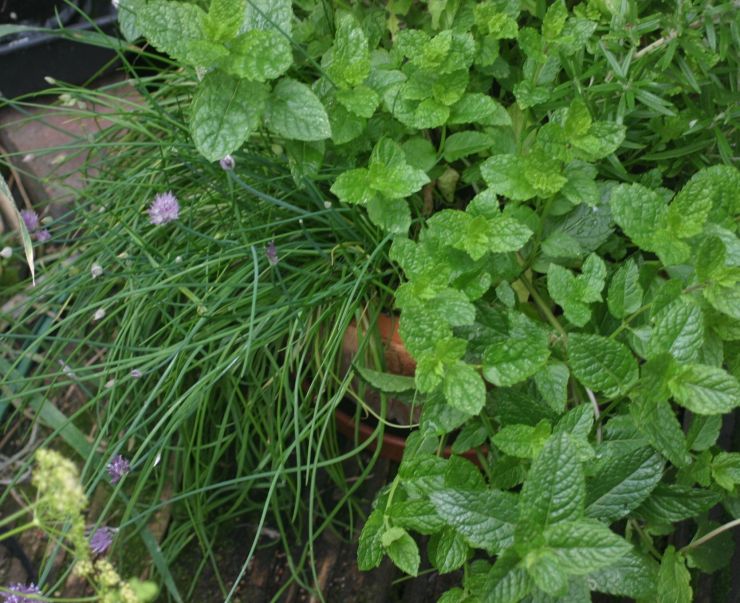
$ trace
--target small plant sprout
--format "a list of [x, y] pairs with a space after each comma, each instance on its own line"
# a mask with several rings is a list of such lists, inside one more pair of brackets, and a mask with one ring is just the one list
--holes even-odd
[[130, 463], [126, 458], [119, 454], [114, 457], [109, 463], [106, 468], [112, 484], [114, 485], [118, 483], [124, 476], [130, 472]]
[[170, 191], [157, 195], [151, 205], [148, 211], [151, 225], [162, 225], [177, 220], [179, 217], [180, 205], [175, 195]]
[[99, 277], [103, 274], [103, 268], [99, 263], [95, 262], [91, 267], [91, 276], [94, 280], [95, 279]]

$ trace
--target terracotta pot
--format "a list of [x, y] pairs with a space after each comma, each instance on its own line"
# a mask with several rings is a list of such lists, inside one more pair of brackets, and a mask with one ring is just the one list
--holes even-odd
[[[382, 345], [386, 371], [397, 375], [414, 376], [416, 364], [403, 343], [399, 333], [399, 317], [381, 314], [376, 323], [377, 334]], [[363, 421], [357, 426], [355, 415], [339, 408], [335, 411], [337, 430], [348, 439], [358, 438], [361, 443], [371, 438], [376, 428], [375, 421]], [[410, 408], [408, 404], [389, 396], [386, 411], [386, 420], [400, 426], [418, 423], [421, 408]], [[406, 442], [403, 436], [386, 429], [383, 435], [380, 453], [382, 457], [398, 462], [402, 460]], [[353, 320], [343, 337], [343, 370], [348, 370], [356, 358], [361, 330]], [[365, 390], [364, 402], [376, 412], [381, 413], [379, 392], [366, 385]], [[478, 458], [475, 449], [468, 451], [462, 455], [477, 464]], [[453, 453], [448, 445], [443, 451], [443, 456], [448, 457]], [[377, 444], [373, 441], [368, 448], [375, 450]], [[353, 382], [353, 387], [359, 386], [359, 378]], [[481, 451], [485, 453], [487, 447], [482, 447]]]

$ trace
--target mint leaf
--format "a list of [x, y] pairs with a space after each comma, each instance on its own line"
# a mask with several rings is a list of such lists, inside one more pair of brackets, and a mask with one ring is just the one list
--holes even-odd
[[536, 196], [537, 191], [526, 178], [521, 167], [521, 158], [515, 155], [503, 154], [492, 156], [481, 165], [481, 174], [491, 190], [497, 194], [505, 196], [513, 200], [524, 201]]
[[546, 12], [542, 22], [542, 35], [545, 40], [551, 41], [556, 39], [562, 31], [568, 16], [568, 11], [563, 0], [558, 0], [550, 5]]
[[275, 30], [290, 38], [292, 31], [293, 12], [292, 9], [292, 0], [248, 0], [243, 27], [243, 31], [255, 29], [266, 30]]
[[416, 192], [429, 182], [429, 178], [423, 171], [408, 164], [402, 148], [397, 143], [385, 137], [379, 141], [373, 150], [370, 160], [369, 169], [370, 186], [376, 191], [390, 198], [405, 198]]
[[[198, 43], [207, 43], [205, 28], [207, 15], [201, 8], [193, 4], [164, 0], [156, 0], [142, 5], [137, 5], [137, 23], [143, 34], [156, 49], [169, 55], [176, 60], [189, 64], [204, 66], [199, 60], [194, 62], [194, 58], [201, 59], [196, 50]], [[218, 57], [214, 55], [209, 62], [214, 62]]]
[[368, 518], [364, 526], [360, 535], [358, 547], [358, 566], [361, 571], [367, 571], [379, 566], [382, 560], [383, 554], [383, 549], [381, 540], [384, 528], [383, 513], [380, 509], [375, 509]]
[[200, 84], [193, 101], [190, 120], [190, 128], [194, 143], [202, 155], [210, 161], [216, 161], [237, 150], [258, 126], [265, 108], [268, 95], [268, 89], [262, 84], [240, 80], [217, 70], [208, 74]]
[[430, 538], [428, 548], [428, 553], [430, 561], [435, 568], [442, 574], [448, 573], [457, 570], [464, 564], [468, 557], [469, 549], [462, 535], [450, 527], [446, 527]]
[[717, 484], [728, 491], [733, 492], [736, 484], [740, 483], [740, 453], [736, 453], [720, 452], [713, 458], [711, 466], [712, 477]]
[[499, 386], [510, 386], [522, 381], [536, 373], [546, 362], [550, 354], [547, 338], [547, 333], [534, 322], [523, 314], [515, 311], [511, 311], [508, 318], [509, 328], [508, 334], [492, 334], [490, 338], [491, 343], [483, 353], [483, 376], [490, 382]]
[[653, 491], [645, 502], [638, 508], [637, 513], [650, 521], [661, 523], [674, 523], [698, 515], [707, 511], [720, 501], [720, 497], [716, 492], [675, 484], [659, 484]]
[[368, 216], [372, 222], [384, 230], [388, 232], [399, 234], [406, 234], [411, 224], [411, 218], [410, 209], [405, 200], [397, 198], [390, 198], [379, 196], [374, 196], [369, 199], [367, 203]]
[[454, 489], [441, 489], [430, 493], [430, 499], [434, 505], [438, 514], [461, 534], [470, 546], [485, 549], [494, 555], [512, 544], [515, 523], [517, 519], [517, 500], [515, 495], [494, 490], [474, 491], [462, 491]]
[[534, 374], [534, 380], [538, 391], [547, 404], [554, 410], [559, 413], [564, 412], [567, 400], [567, 388], [570, 376], [570, 372], [565, 364], [558, 362], [551, 362]]
[[356, 368], [363, 378], [373, 387], [381, 391], [389, 393], [396, 393], [408, 391], [414, 389], [414, 378], [407, 376], [381, 372], [364, 367], [358, 366]]
[[370, 72], [370, 55], [367, 38], [362, 28], [355, 18], [348, 13], [340, 13], [336, 19], [336, 31], [334, 43], [331, 52], [331, 58], [327, 68], [328, 76], [341, 88], [350, 88], [362, 84]]
[[380, 102], [380, 98], [374, 90], [364, 85], [359, 85], [351, 89], [341, 90], [337, 91], [336, 95], [337, 101], [343, 105], [348, 111], [360, 117], [369, 118], [373, 116]]
[[680, 236], [689, 237], [700, 233], [707, 219], [729, 227], [733, 218], [740, 210], [737, 187], [740, 183], [740, 174], [737, 169], [727, 165], [719, 165], [703, 169], [694, 174], [678, 193], [672, 203], [669, 220], [674, 231]]
[[678, 554], [673, 546], [669, 546], [664, 553], [661, 562], [658, 574], [657, 591], [657, 603], [692, 603], [693, 599], [693, 594], [690, 583], [691, 577], [685, 563], [685, 558], [679, 552]]
[[482, 409], [485, 403], [486, 393], [484, 381], [474, 368], [460, 361], [446, 367], [444, 382], [444, 393], [446, 401], [453, 407], [471, 415], [477, 415]]
[[331, 187], [331, 192], [339, 198], [343, 203], [364, 205], [375, 196], [369, 186], [369, 174], [367, 169], [363, 168], [359, 168], [350, 170], [339, 175]]
[[677, 373], [669, 382], [669, 387], [676, 401], [693, 412], [704, 415], [723, 414], [729, 412], [740, 405], [740, 384], [736, 378], [721, 368], [698, 364], [680, 366]]
[[394, 502], [387, 510], [388, 515], [392, 520], [393, 524], [404, 528], [413, 530], [426, 535], [430, 535], [444, 528], [445, 524], [441, 517], [437, 514], [434, 505], [429, 501], [425, 499], [413, 499], [399, 502]]
[[647, 358], [652, 358], [664, 353], [669, 353], [680, 362], [691, 362], [697, 360], [699, 352], [704, 342], [704, 317], [700, 307], [686, 296], [682, 296], [661, 309], [655, 316], [655, 323], [647, 349]]
[[316, 141], [331, 137], [331, 131], [328, 117], [324, 108], [320, 101], [307, 85], [292, 79], [285, 78], [278, 83], [273, 90], [268, 103], [265, 118], [265, 123], [274, 134], [289, 139], [305, 141]]
[[644, 501], [660, 481], [663, 473], [663, 462], [660, 456], [649, 448], [641, 448], [625, 455], [609, 458], [600, 468], [598, 473], [586, 482], [587, 493], [586, 498], [586, 515], [609, 524], [627, 515]]
[[622, 319], [635, 312], [641, 307], [643, 296], [643, 291], [639, 281], [639, 271], [634, 260], [631, 257], [627, 262], [623, 263], [614, 274], [611, 280], [608, 291], [607, 300], [609, 311], [615, 318]]
[[507, 455], [522, 458], [533, 458], [537, 456], [544, 446], [551, 434], [551, 425], [546, 421], [542, 420], [536, 426], [532, 426], [519, 424], [503, 426], [491, 439], [494, 445]]
[[722, 415], [695, 415], [688, 430], [686, 437], [688, 445], [692, 450], [699, 451], [704, 451], [715, 445], [719, 436], [722, 425]]
[[533, 582], [524, 568], [518, 562], [517, 556], [511, 551], [507, 551], [497, 559], [495, 564], [489, 571], [480, 589], [474, 591], [483, 603], [517, 603], [522, 600], [533, 587]]
[[591, 590], [614, 595], [640, 599], [651, 600], [655, 596], [658, 568], [657, 564], [651, 559], [643, 556], [633, 550], [618, 559], [613, 561], [607, 566], [588, 574], [588, 585]]
[[639, 431], [645, 435], [652, 446], [678, 467], [687, 466], [691, 461], [685, 436], [680, 424], [669, 403], [663, 400], [650, 400], [643, 397], [636, 397], [630, 405], [630, 412]]
[[631, 545], [604, 525], [599, 522], [588, 520], [568, 521], [549, 526], [544, 532], [545, 541], [555, 553], [563, 570], [572, 575], [584, 575], [610, 565], [628, 553], [632, 549]]
[[578, 326], [583, 326], [589, 321], [591, 316], [590, 303], [601, 301], [601, 291], [604, 287], [606, 275], [606, 267], [602, 259], [594, 253], [587, 258], [582, 267], [582, 274], [576, 277], [568, 270], [554, 263], [549, 266], [547, 276], [548, 290], [554, 301], [563, 308], [566, 318], [572, 323]]
[[585, 496], [585, 486], [583, 470], [576, 457], [576, 450], [568, 435], [563, 433], [551, 436], [540, 454], [535, 458], [523, 486], [520, 499], [520, 519], [542, 528], [565, 521], [576, 520], [583, 516]]
[[573, 334], [569, 337], [568, 348], [568, 361], [573, 375], [585, 386], [595, 391], [604, 392], [607, 397], [614, 397], [626, 393], [637, 380], [638, 374], [637, 364], [632, 354], [627, 347], [617, 341], [596, 335], [578, 334]]
[[275, 31], [251, 30], [239, 36], [228, 45], [229, 55], [220, 61], [220, 67], [229, 73], [238, 77], [261, 82], [275, 79], [289, 69], [293, 61], [292, 51], [289, 41], [281, 34]]
[[485, 151], [491, 147], [493, 143], [493, 139], [489, 135], [482, 132], [474, 131], [455, 132], [446, 139], [444, 146], [444, 157], [446, 161], [453, 162], [467, 156]]
[[449, 118], [446, 122], [450, 125], [457, 125], [462, 124], [475, 123], [487, 126], [507, 126], [511, 125], [511, 118], [504, 108], [495, 100], [489, 96], [481, 93], [467, 93], [456, 103], [451, 107]]
[[248, 0], [211, 0], [206, 23], [206, 30], [210, 38], [215, 41], [223, 41], [233, 39], [238, 33], [244, 20], [245, 12]]
[[539, 589], [548, 594], [554, 596], [564, 596], [568, 589], [568, 576], [560, 564], [558, 556], [552, 551], [547, 548], [529, 552], [523, 561], [524, 566], [527, 572]]
[[[708, 541], [688, 550], [686, 554], [689, 568], [698, 568], [705, 573], [712, 573], [729, 565], [734, 555], [735, 549], [735, 543], [731, 531], [726, 531], [716, 535]], [[709, 521], [701, 521], [700, 526], [695, 535], [692, 542], [721, 526], [717, 522]]]
[[397, 567], [407, 574], [414, 576], [418, 575], [418, 571], [420, 563], [420, 556], [417, 544], [411, 536], [402, 528], [393, 527], [383, 533], [381, 539], [383, 548], [389, 557]]
[[666, 230], [668, 223], [668, 207], [664, 200], [658, 193], [638, 184], [620, 184], [611, 192], [610, 203], [614, 220], [641, 250], [656, 251], [655, 237], [657, 232]]

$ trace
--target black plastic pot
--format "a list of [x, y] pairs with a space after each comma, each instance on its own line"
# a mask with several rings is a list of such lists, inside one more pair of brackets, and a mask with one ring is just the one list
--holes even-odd
[[[52, 34], [32, 31], [13, 34], [0, 39], [0, 95], [9, 98], [43, 89], [49, 86], [43, 78], [47, 76], [75, 84], [81, 84], [97, 72], [115, 56], [112, 50], [62, 39]], [[57, 29], [60, 23], [67, 29], [87, 31], [95, 28], [76, 9], [62, 0], [0, 0], [0, 24], [21, 25]], [[76, 0], [75, 5], [91, 18], [97, 27], [109, 34], [116, 32], [116, 12], [110, 0]]]

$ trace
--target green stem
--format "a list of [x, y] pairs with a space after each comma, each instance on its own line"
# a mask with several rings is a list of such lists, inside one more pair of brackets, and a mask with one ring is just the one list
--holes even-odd
[[[536, 290], [534, 286], [523, 273], [520, 278], [520, 279], [527, 289], [540, 310], [549, 322], [558, 332], [564, 339], [567, 339], [567, 333], [550, 309]], [[517, 257], [521, 260], [521, 255]]]
[[[30, 508], [24, 508], [14, 513], [7, 517], [3, 518], [0, 522], [0, 527], [13, 522], [14, 520], [27, 514], [32, 511]], [[2, 540], [2, 537], [0, 537], [0, 540]]]
[[722, 533], [735, 527], [740, 526], [740, 518], [739, 518], [722, 525], [682, 548], [679, 552], [684, 553], [687, 551], [697, 547], [712, 539]]
[[7, 539], [12, 537], [36, 526], [36, 523], [32, 521], [25, 524], [12, 529], [8, 531], [4, 532], [0, 536], [0, 541]]
[[614, 339], [623, 331], [628, 327], [632, 320], [650, 308], [653, 304], [646, 304], [624, 320], [620, 326], [611, 334], [609, 336], [610, 339]]

